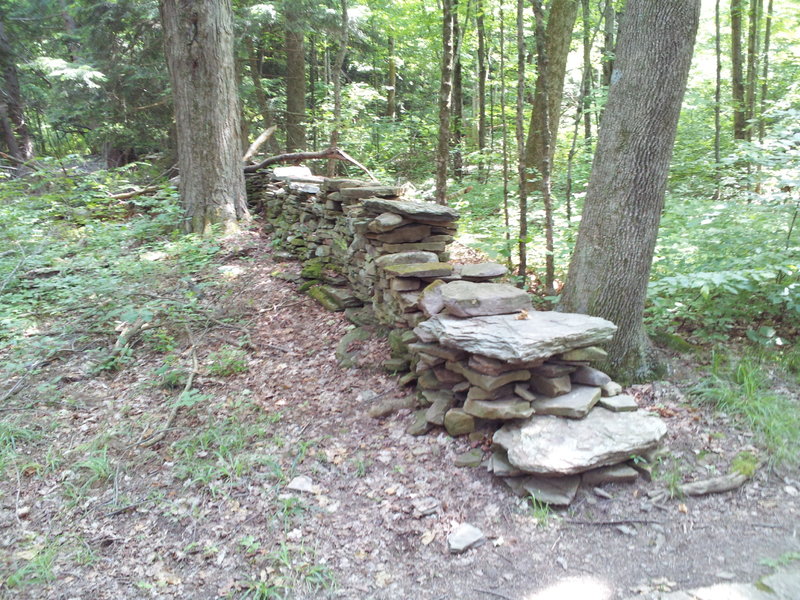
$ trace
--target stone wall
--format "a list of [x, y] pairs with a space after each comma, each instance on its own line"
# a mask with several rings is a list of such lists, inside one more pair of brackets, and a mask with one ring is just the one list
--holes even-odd
[[637, 410], [636, 401], [590, 363], [606, 356], [598, 345], [610, 340], [617, 328], [610, 322], [591, 316], [533, 310], [529, 294], [511, 285], [491, 281], [506, 274], [505, 267], [496, 263], [462, 265], [449, 263], [448, 245], [454, 239], [458, 214], [448, 207], [402, 198], [403, 188], [352, 180], [315, 177], [303, 167], [288, 167], [248, 179], [250, 203], [259, 205], [277, 248], [303, 261], [304, 290], [331, 310], [343, 310], [355, 324], [378, 323], [389, 329], [392, 359], [384, 366], [403, 375], [400, 382], [417, 385], [416, 412], [407, 432], [418, 436], [439, 425], [455, 437], [479, 431], [493, 431], [494, 452], [487, 466], [517, 493], [559, 506], [571, 503], [582, 478], [593, 485], [604, 480], [623, 480], [637, 477], [629, 458], [653, 450], [667, 431], [662, 421], [654, 414]]

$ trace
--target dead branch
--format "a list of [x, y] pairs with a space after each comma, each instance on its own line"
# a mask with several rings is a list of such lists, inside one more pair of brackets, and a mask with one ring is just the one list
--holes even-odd
[[42, 170], [42, 168], [36, 161], [32, 160], [25, 161], [8, 154], [0, 151], [0, 157], [4, 158], [15, 163], [25, 167], [28, 167], [35, 170]]
[[247, 150], [242, 160], [246, 163], [253, 157], [258, 150], [273, 134], [276, 130], [278, 126], [273, 125], [260, 134]]
[[365, 172], [370, 176], [373, 181], [377, 181], [375, 177], [367, 168], [345, 152], [335, 147], [331, 147], [322, 151], [316, 152], [303, 152], [282, 154], [270, 157], [255, 165], [251, 165], [244, 168], [244, 173], [254, 173], [272, 164], [287, 162], [298, 163], [309, 160], [330, 159], [342, 160], [351, 163]]
[[473, 190], [473, 186], [467, 186], [467, 187], [457, 191], [451, 193], [446, 196], [446, 200], [451, 200], [460, 196], [465, 195]]
[[160, 187], [162, 186], [155, 185], [132, 191], [109, 195], [110, 199], [122, 200], [130, 198], [155, 192], [162, 188]]
[[697, 496], [730, 491], [736, 489], [745, 483], [750, 478], [742, 473], [730, 473], [726, 475], [705, 480], [688, 483], [679, 486], [679, 493], [688, 496]]

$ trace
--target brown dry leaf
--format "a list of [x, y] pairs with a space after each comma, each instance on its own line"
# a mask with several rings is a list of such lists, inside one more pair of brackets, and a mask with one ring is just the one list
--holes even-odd
[[432, 543], [436, 537], [436, 533], [432, 530], [426, 530], [421, 537], [421, 541], [424, 546], [426, 546]]

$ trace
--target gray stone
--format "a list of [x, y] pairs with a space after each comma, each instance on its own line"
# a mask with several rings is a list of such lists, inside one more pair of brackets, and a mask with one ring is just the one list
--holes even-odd
[[413, 500], [412, 503], [415, 517], [420, 518], [436, 513], [441, 507], [441, 502], [437, 499], [431, 496]]
[[379, 215], [374, 219], [368, 223], [367, 227], [368, 231], [375, 233], [383, 233], [395, 229], [408, 222], [408, 221], [401, 216], [397, 214], [387, 212]]
[[382, 365], [383, 369], [390, 373], [395, 373], [403, 371], [407, 371], [409, 367], [409, 360], [406, 358], [398, 357], [394, 357], [383, 361]]
[[305, 475], [301, 475], [294, 478], [288, 483], [286, 487], [288, 490], [302, 492], [313, 492], [313, 484], [312, 480], [309, 476]]
[[457, 467], [469, 467], [474, 468], [480, 466], [483, 460], [483, 453], [478, 447], [465, 453], [457, 456], [454, 461], [454, 465]]
[[439, 223], [444, 223], [457, 220], [459, 216], [458, 212], [451, 208], [431, 202], [407, 201], [396, 201], [373, 198], [367, 198], [362, 203], [363, 207], [368, 211], [372, 213], [378, 213], [389, 212], [401, 215], [416, 220], [421, 220]]
[[439, 277], [445, 276], [451, 273], [453, 268], [451, 264], [447, 263], [432, 262], [426, 263], [412, 263], [392, 265], [383, 267], [385, 271], [389, 276], [400, 277], [414, 277], [418, 278]]
[[431, 405], [426, 411], [426, 418], [429, 423], [440, 426], [444, 424], [445, 414], [451, 409], [455, 402], [452, 392], [441, 390], [436, 391], [430, 390], [422, 391], [422, 394]]
[[552, 377], [546, 377], [539, 375], [532, 375], [531, 380], [531, 385], [538, 393], [551, 398], [568, 393], [571, 389], [571, 381], [568, 376]]
[[510, 383], [502, 386], [491, 391], [488, 391], [476, 386], [471, 386], [468, 391], [467, 399], [479, 401], [484, 400], [495, 400], [499, 398], [508, 396], [514, 393], [514, 384]]
[[548, 478], [531, 476], [525, 477], [516, 477], [504, 479], [505, 483], [510, 487], [515, 494], [522, 497], [529, 496], [533, 497], [536, 501], [555, 506], [568, 506], [574, 499], [580, 483], [580, 476], [572, 476]]
[[421, 340], [429, 342], [437, 341], [444, 345], [510, 362], [521, 362], [546, 358], [572, 347], [609, 341], [617, 327], [607, 320], [579, 314], [531, 311], [528, 319], [520, 320], [512, 315], [486, 316], [464, 319], [444, 314], [438, 314], [419, 324], [414, 330]]
[[418, 306], [427, 317], [430, 317], [441, 312], [444, 308], [444, 304], [441, 293], [441, 287], [445, 284], [443, 280], [438, 280], [431, 283], [423, 289]]
[[362, 302], [351, 290], [347, 288], [328, 286], [322, 286], [329, 297], [332, 298], [341, 309], [352, 308], [356, 308], [362, 306]]
[[296, 179], [313, 178], [314, 176], [311, 170], [306, 166], [299, 166], [280, 166], [273, 168], [273, 176], [277, 179], [289, 180], [290, 179]]
[[481, 283], [466, 281], [452, 281], [441, 287], [442, 300], [446, 310], [449, 314], [459, 317], [466, 317], [509, 314], [531, 309], [531, 297], [524, 291], [514, 286], [505, 284]]
[[529, 402], [534, 402], [541, 397], [538, 396], [530, 390], [528, 385], [522, 384], [517, 384], [514, 388], [514, 394], [525, 400]]
[[360, 348], [352, 349], [353, 343], [370, 339], [372, 333], [368, 328], [357, 327], [344, 334], [337, 344], [335, 355], [339, 364], [343, 368], [349, 368], [354, 366], [362, 356], [363, 352]]
[[[462, 375], [451, 371], [442, 365], [434, 366], [434, 372], [438, 380], [446, 384], [458, 384], [462, 382], [467, 385], [465, 389], [469, 389], [469, 382], [466, 381]], [[452, 391], [458, 391], [454, 387]]]
[[512, 396], [511, 398], [502, 398], [498, 400], [473, 400], [467, 399], [464, 404], [463, 408], [465, 412], [478, 418], [493, 420], [507, 420], [527, 418], [531, 416], [534, 412], [530, 403]]
[[431, 429], [432, 425], [427, 421], [426, 410], [423, 409], [415, 411], [411, 424], [407, 427], [406, 432], [411, 435], [416, 436], [424, 435], [426, 433]]
[[611, 379], [606, 373], [588, 366], [579, 366], [570, 376], [572, 381], [575, 383], [600, 387], [612, 381]]
[[546, 475], [573, 474], [624, 461], [634, 454], [640, 454], [656, 446], [666, 433], [667, 427], [657, 415], [642, 411], [623, 413], [614, 413], [601, 408], [595, 408], [584, 418], [579, 420], [558, 418], [553, 416], [534, 416], [523, 422], [506, 424], [494, 434], [493, 441], [507, 451], [510, 462], [515, 466], [530, 473]]
[[424, 263], [439, 262], [436, 254], [432, 252], [415, 251], [413, 252], [402, 252], [384, 255], [375, 259], [375, 264], [380, 267], [384, 268], [391, 265], [404, 264]]
[[421, 283], [418, 279], [399, 277], [393, 277], [389, 283], [389, 288], [393, 291], [403, 292], [408, 291], [417, 291], [421, 287]]
[[588, 347], [578, 348], [561, 353], [558, 357], [560, 360], [569, 361], [591, 361], [602, 360], [607, 357], [607, 353], [604, 349], [597, 347], [592, 346]]
[[479, 280], [488, 279], [499, 277], [506, 275], [508, 271], [505, 265], [492, 262], [472, 264], [465, 264], [461, 266], [460, 271], [461, 276], [465, 279], [471, 280], [475, 279]]
[[414, 352], [427, 354], [442, 358], [449, 361], [457, 361], [462, 359], [466, 356], [465, 352], [455, 349], [442, 346], [437, 344], [415, 343], [408, 344], [408, 349]]
[[412, 224], [399, 227], [391, 231], [373, 236], [380, 242], [393, 244], [397, 243], [418, 242], [429, 236], [430, 232], [430, 226], [419, 224]]
[[506, 452], [501, 449], [495, 449], [489, 463], [489, 470], [499, 477], [512, 477], [524, 475], [524, 471], [516, 468], [509, 462]]
[[544, 364], [532, 368], [532, 374], [536, 375], [540, 375], [544, 377], [558, 377], [566, 375], [569, 375], [576, 370], [575, 366], [545, 362]]
[[483, 374], [468, 368], [460, 362], [451, 361], [446, 364], [447, 368], [462, 375], [473, 385], [490, 392], [495, 390], [509, 383], [528, 380], [531, 373], [527, 370], [521, 370], [509, 371], [498, 376], [492, 376]]
[[[340, 187], [339, 191], [343, 199], [344, 198], [361, 199], [377, 197], [384, 198], [391, 198], [403, 195], [404, 191], [402, 187], [392, 186], [384, 186], [368, 185], [370, 186], [350, 187]], [[393, 212], [398, 213], [399, 211], [386, 208], [386, 210], [380, 212]]]
[[620, 394], [622, 391], [622, 386], [614, 381], [608, 383], [601, 386], [601, 392], [603, 397], [613, 397]]
[[551, 415], [564, 417], [574, 419], [580, 419], [584, 418], [600, 399], [600, 389], [596, 387], [577, 385], [568, 393], [554, 398], [540, 399], [532, 403], [532, 407], [536, 415]]
[[625, 412], [638, 410], [638, 405], [636, 401], [632, 396], [621, 394], [611, 397], [603, 398], [599, 401], [599, 405], [608, 410], [615, 412]]
[[488, 375], [493, 375], [497, 376], [512, 370], [527, 369], [533, 366], [536, 366], [539, 361], [535, 361], [526, 363], [508, 363], [491, 358], [479, 355], [471, 355], [468, 362], [468, 366], [472, 369]]
[[466, 523], [461, 523], [447, 536], [448, 549], [451, 554], [460, 554], [471, 548], [484, 543], [486, 539], [482, 531], [473, 525]]
[[444, 359], [440, 357], [430, 355], [423, 353], [418, 353], [416, 356], [415, 372], [420, 373], [425, 370], [435, 367], [444, 363]]
[[456, 408], [452, 408], [445, 414], [444, 423], [444, 427], [449, 434], [454, 437], [471, 433], [475, 430], [475, 418], [463, 411], [463, 409]]
[[390, 244], [386, 243], [381, 246], [382, 251], [386, 253], [394, 253], [422, 251], [438, 253], [443, 252], [445, 248], [445, 244], [436, 242], [427, 243], [421, 242], [412, 242], [408, 243]]
[[638, 478], [639, 473], [634, 469], [625, 464], [617, 464], [587, 471], [582, 474], [582, 483], [587, 486], [595, 486], [607, 483], [630, 483], [634, 481]]

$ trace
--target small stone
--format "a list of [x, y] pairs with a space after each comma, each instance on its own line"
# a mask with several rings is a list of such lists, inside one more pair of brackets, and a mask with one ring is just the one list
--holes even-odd
[[489, 465], [491, 471], [498, 477], [513, 477], [523, 475], [526, 473], [525, 472], [513, 466], [508, 460], [506, 452], [498, 447], [493, 453]]
[[29, 518], [31, 511], [31, 507], [26, 505], [16, 508], [16, 514], [17, 518], [22, 519]]
[[441, 502], [437, 499], [433, 497], [426, 497], [417, 499], [412, 502], [415, 517], [419, 518], [433, 514], [438, 511], [441, 506]]
[[[364, 209], [372, 213], [390, 212], [404, 216], [416, 221], [425, 221], [442, 224], [454, 221], [459, 218], [458, 212], [451, 208], [431, 202], [387, 200], [367, 197], [363, 202]], [[402, 188], [393, 188], [398, 191], [402, 191]]]
[[392, 358], [385, 360], [382, 364], [383, 369], [390, 373], [396, 373], [400, 372], [407, 371], [409, 367], [409, 363], [408, 359], [402, 358]]
[[388, 254], [379, 257], [375, 260], [375, 264], [379, 267], [384, 268], [388, 266], [400, 264], [428, 263], [433, 262], [439, 262], [436, 254], [431, 252], [404, 252]]
[[594, 346], [590, 346], [588, 347], [580, 348], [561, 353], [558, 357], [560, 360], [569, 361], [595, 361], [607, 358], [607, 352], [602, 348]]
[[395, 243], [418, 242], [429, 236], [431, 228], [427, 225], [417, 224], [412, 224], [399, 227], [388, 232], [379, 234], [375, 236], [377, 240], [386, 243]]
[[435, 344], [417, 343], [408, 343], [408, 349], [414, 352], [420, 353], [424, 353], [438, 357], [448, 361], [457, 361], [462, 359], [467, 355], [463, 351]]
[[597, 496], [606, 499], [613, 499], [613, 496], [600, 487], [596, 487], [591, 491]]
[[492, 400], [483, 401], [477, 400], [466, 400], [463, 408], [465, 412], [478, 418], [490, 420], [507, 420], [527, 418], [531, 416], [534, 412], [529, 402], [512, 397], [508, 399]]
[[441, 312], [444, 308], [444, 303], [441, 294], [441, 287], [445, 285], [445, 281], [438, 280], [431, 283], [423, 289], [418, 304], [419, 309], [428, 317], [430, 317]]
[[423, 435], [429, 431], [432, 426], [427, 419], [427, 411], [423, 409], [415, 411], [413, 418], [413, 422], [406, 428], [406, 432], [410, 435], [417, 436]]
[[452, 408], [445, 414], [444, 421], [444, 426], [449, 435], [456, 437], [470, 433], [475, 430], [475, 418], [463, 411], [463, 409], [456, 408]]
[[532, 403], [533, 411], [538, 415], [552, 415], [574, 419], [580, 419], [584, 418], [600, 399], [600, 389], [593, 387], [580, 385], [576, 385], [570, 392], [554, 398], [540, 399]]
[[525, 384], [518, 384], [514, 386], [514, 394], [525, 400], [529, 402], [533, 402], [541, 398], [538, 396], [534, 393], [529, 390], [529, 385]]
[[440, 357], [434, 356], [424, 353], [418, 353], [416, 356], [417, 362], [416, 366], [416, 370], [418, 373], [442, 364], [444, 363], [444, 359]]
[[551, 398], [568, 393], [571, 389], [571, 382], [569, 377], [565, 375], [558, 377], [546, 377], [538, 375], [532, 375], [531, 380], [531, 385], [538, 393]]
[[483, 452], [477, 448], [465, 453], [457, 456], [454, 461], [454, 465], [457, 467], [469, 467], [474, 468], [480, 466], [483, 459]]
[[473, 525], [466, 523], [462, 523], [455, 528], [447, 537], [448, 549], [451, 554], [460, 554], [471, 548], [484, 543], [486, 539], [482, 531]]
[[528, 476], [530, 477], [511, 477], [503, 480], [517, 496], [531, 496], [537, 501], [556, 506], [567, 506], [574, 500], [580, 481], [580, 476], [556, 477], [551, 478]]
[[587, 385], [599, 387], [611, 382], [611, 378], [606, 373], [588, 366], [579, 366], [571, 375], [572, 382]]
[[313, 484], [312, 480], [309, 476], [305, 475], [300, 475], [291, 480], [287, 486], [287, 490], [302, 492], [313, 492]]
[[622, 392], [622, 386], [614, 381], [608, 383], [601, 386], [601, 393], [603, 397], [614, 397]]
[[389, 283], [389, 287], [391, 290], [400, 292], [407, 291], [417, 291], [421, 286], [421, 281], [413, 278], [407, 278], [397, 277], [391, 279]]
[[608, 483], [630, 483], [634, 481], [638, 478], [638, 472], [634, 469], [624, 464], [618, 464], [587, 471], [582, 474], [582, 483], [587, 486], [596, 486]]
[[509, 383], [521, 381], [527, 381], [530, 377], [530, 371], [526, 370], [518, 370], [506, 372], [499, 376], [495, 376], [485, 375], [469, 368], [460, 362], [451, 361], [446, 364], [448, 369], [464, 376], [473, 385], [491, 392]]
[[569, 375], [576, 370], [576, 367], [569, 365], [559, 364], [546, 362], [539, 366], [532, 368], [532, 374], [547, 377], [557, 377]]
[[537, 365], [539, 361], [534, 361], [527, 363], [508, 363], [491, 358], [479, 355], [471, 355], [468, 362], [468, 366], [474, 370], [488, 375], [499, 376], [506, 372], [513, 370], [527, 369]]
[[368, 231], [375, 233], [383, 233], [394, 229], [408, 222], [408, 221], [401, 216], [393, 213], [383, 213], [379, 215], [368, 224]]
[[622, 394], [611, 397], [600, 399], [599, 404], [604, 408], [613, 412], [625, 412], [638, 410], [638, 405], [635, 399], [631, 396]]
[[[351, 187], [340, 187], [339, 192], [343, 198], [363, 199], [391, 198], [397, 197], [403, 195], [404, 191], [402, 187], [396, 186], [383, 186], [367, 185], [369, 186]], [[387, 212], [397, 212], [388, 207]]]
[[445, 390], [431, 391], [433, 390], [426, 390], [421, 393], [431, 404], [426, 411], [426, 418], [429, 423], [440, 426], [444, 424], [445, 414], [451, 409], [455, 402], [453, 394]]
[[487, 391], [479, 387], [471, 386], [469, 389], [467, 397], [468, 400], [496, 400], [499, 398], [508, 396], [513, 393], [514, 388], [514, 384], [511, 383], [491, 391]]

